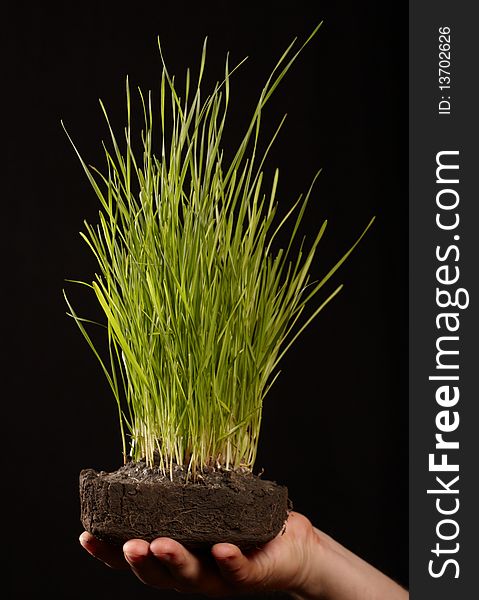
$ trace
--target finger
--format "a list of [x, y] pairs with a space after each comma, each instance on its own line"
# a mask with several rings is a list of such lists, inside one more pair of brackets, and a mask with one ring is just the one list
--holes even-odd
[[103, 562], [110, 567], [116, 569], [128, 569], [129, 565], [125, 560], [121, 547], [117, 547], [111, 544], [102, 541], [85, 531], [80, 536], [79, 541], [83, 548], [93, 556]]
[[144, 583], [147, 585], [161, 589], [174, 589], [175, 583], [169, 572], [154, 556], [150, 551], [149, 544], [145, 540], [134, 539], [125, 543], [123, 547], [123, 551], [125, 558], [134, 574]]
[[262, 585], [267, 575], [258, 563], [244, 555], [238, 547], [232, 544], [226, 543], [213, 545], [212, 554], [224, 579], [229, 582], [235, 585], [256, 586]]
[[200, 561], [200, 559], [190, 552], [184, 546], [170, 538], [156, 538], [150, 545], [150, 550], [157, 560], [166, 566], [172, 577], [185, 588], [190, 588], [197, 587], [205, 577], [207, 569], [206, 565]]

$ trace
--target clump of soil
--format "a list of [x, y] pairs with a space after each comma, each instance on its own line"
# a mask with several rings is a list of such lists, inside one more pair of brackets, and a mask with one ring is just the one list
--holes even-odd
[[182, 467], [174, 466], [172, 479], [163, 475], [158, 467], [147, 467], [145, 462], [128, 463], [112, 473], [87, 469], [80, 471], [80, 484], [81, 521], [86, 530], [101, 540], [120, 545], [130, 539], [137, 538], [151, 541], [157, 537], [171, 537], [191, 549], [206, 549], [219, 542], [228, 542], [238, 545], [243, 551], [261, 546], [275, 537], [284, 527], [290, 507], [287, 488], [245, 470], [206, 469], [193, 482]]

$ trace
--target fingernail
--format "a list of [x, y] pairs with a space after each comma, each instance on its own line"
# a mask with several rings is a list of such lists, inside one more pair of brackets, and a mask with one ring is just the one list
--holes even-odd
[[157, 557], [160, 558], [160, 560], [170, 563], [171, 562], [173, 558], [171, 554], [162, 554]]
[[130, 554], [127, 552], [125, 552], [125, 558], [126, 558], [128, 562], [139, 562], [143, 560], [143, 556], [140, 556], [136, 554]]

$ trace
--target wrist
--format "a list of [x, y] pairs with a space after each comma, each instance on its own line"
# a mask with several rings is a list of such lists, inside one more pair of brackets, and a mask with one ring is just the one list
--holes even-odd
[[386, 598], [390, 600], [407, 600], [409, 596], [408, 591], [371, 565], [344, 547], [329, 536], [314, 528], [314, 535], [311, 541], [310, 550], [297, 586], [290, 590], [291, 595], [298, 600], [382, 600]]

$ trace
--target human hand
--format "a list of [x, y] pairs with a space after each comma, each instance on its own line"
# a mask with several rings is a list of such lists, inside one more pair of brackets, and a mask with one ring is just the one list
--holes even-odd
[[127, 541], [121, 549], [96, 539], [85, 531], [80, 537], [81, 544], [88, 552], [111, 567], [118, 569], [129, 569], [145, 584], [160, 589], [174, 589], [181, 592], [187, 592], [219, 597], [239, 593], [281, 590], [300, 593], [312, 567], [312, 558], [320, 552], [319, 541], [314, 528], [309, 520], [299, 513], [291, 512], [287, 521], [285, 531], [259, 549], [243, 554], [237, 546], [227, 543], [213, 545], [210, 556], [192, 553], [174, 540], [167, 538], [158, 538], [150, 543], [138, 539]]
[[180, 544], [169, 538], [158, 538], [149, 543], [142, 540], [130, 540], [121, 548], [102, 542], [85, 531], [80, 537], [81, 545], [91, 554], [111, 567], [118, 569], [129, 569], [144, 583], [158, 589], [172, 589], [182, 592], [196, 593], [214, 597], [230, 596], [239, 593], [257, 593], [269, 591], [284, 591], [301, 600], [405, 600], [410, 596], [405, 589], [329, 536], [315, 528], [306, 517], [296, 512], [291, 512], [286, 523], [285, 531], [259, 549], [243, 554], [237, 546], [226, 543], [217, 544], [212, 547], [210, 555], [201, 555], [190, 552]]

